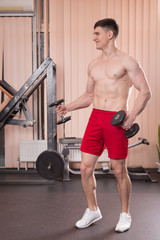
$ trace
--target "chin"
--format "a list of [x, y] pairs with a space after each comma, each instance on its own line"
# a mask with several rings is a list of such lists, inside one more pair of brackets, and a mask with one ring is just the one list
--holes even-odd
[[98, 50], [102, 50], [102, 48], [97, 46], [96, 49]]

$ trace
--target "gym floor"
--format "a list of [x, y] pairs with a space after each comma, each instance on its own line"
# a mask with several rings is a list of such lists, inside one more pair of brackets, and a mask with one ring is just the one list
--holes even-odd
[[3, 181], [26, 180], [42, 180], [36, 173], [24, 174], [16, 174], [6, 173], [0, 174], [0, 240], [80, 240], [84, 239], [89, 240], [145, 240], [156, 240], [160, 239], [160, 173], [154, 171], [154, 177], [159, 181], [156, 183], [152, 183], [132, 180], [131, 212], [133, 220], [132, 226], [130, 230], [124, 233], [116, 233], [114, 229], [119, 217], [120, 209], [120, 205], [116, 185], [116, 181], [114, 177], [98, 176], [96, 174], [97, 182], [97, 193], [99, 205], [104, 218], [88, 228], [84, 229], [76, 229], [74, 226], [76, 221], [82, 217], [86, 207], [86, 203], [81, 185], [80, 176], [75, 175], [71, 175], [71, 181], [67, 182], [62, 182], [56, 181], [48, 185], [44, 184], [38, 185], [40, 184], [2, 184]]

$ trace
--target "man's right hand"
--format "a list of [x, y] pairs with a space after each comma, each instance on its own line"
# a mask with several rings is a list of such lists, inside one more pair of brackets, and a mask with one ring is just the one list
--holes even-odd
[[66, 106], [63, 104], [59, 105], [56, 107], [56, 112], [59, 117], [61, 117], [61, 116], [66, 114], [68, 112]]

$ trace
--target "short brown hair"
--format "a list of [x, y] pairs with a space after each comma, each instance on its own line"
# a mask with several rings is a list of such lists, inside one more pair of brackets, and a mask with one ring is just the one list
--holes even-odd
[[119, 27], [115, 20], [111, 18], [105, 18], [107, 19], [103, 19], [96, 22], [94, 26], [94, 29], [99, 26], [100, 27], [108, 29], [112, 31], [113, 31], [113, 33], [115, 37], [115, 39], [118, 35], [119, 31]]

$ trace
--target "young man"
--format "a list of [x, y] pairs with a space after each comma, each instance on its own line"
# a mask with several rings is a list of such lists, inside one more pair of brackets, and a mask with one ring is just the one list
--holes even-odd
[[[76, 223], [76, 227], [81, 228], [87, 227], [102, 218], [100, 210], [98, 207], [96, 195], [96, 181], [94, 175], [94, 171], [98, 158], [102, 153], [105, 147], [107, 147], [108, 153], [117, 182], [118, 190], [121, 203], [121, 211], [119, 221], [115, 229], [117, 232], [123, 232], [129, 229], [131, 225], [131, 216], [129, 211], [129, 207], [131, 188], [131, 183], [128, 175], [127, 168], [128, 141], [124, 136], [124, 131], [130, 128], [138, 115], [141, 113], [146, 106], [151, 96], [151, 92], [143, 71], [136, 60], [116, 48], [116, 39], [118, 35], [119, 28], [115, 20], [110, 18], [97, 21], [94, 27], [93, 40], [98, 50], [101, 50], [101, 54], [88, 65], [88, 78], [86, 90], [79, 98], [69, 104], [58, 106], [56, 112], [57, 110], [58, 115], [66, 114], [67, 112], [87, 107], [93, 104], [93, 109], [85, 132], [81, 146], [82, 155], [81, 170], [81, 177], [82, 185], [86, 198], [88, 206], [81, 220]], [[111, 119], [115, 113], [120, 110], [124, 110], [129, 112], [122, 126], [111, 126]], [[127, 106], [130, 92], [133, 85], [139, 92], [139, 93], [132, 109], [128, 111]]]

